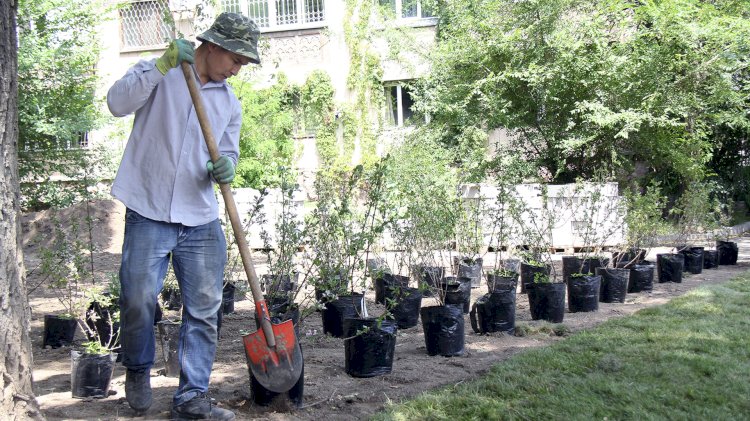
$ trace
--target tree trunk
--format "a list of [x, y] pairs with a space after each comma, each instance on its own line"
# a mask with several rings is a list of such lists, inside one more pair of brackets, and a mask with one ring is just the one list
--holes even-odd
[[0, 250], [0, 315], [0, 354], [3, 361], [0, 385], [0, 411], [4, 419], [44, 419], [34, 397], [32, 387], [32, 356], [29, 324], [30, 312], [25, 289], [25, 274], [20, 237], [20, 199], [17, 160], [18, 123], [17, 118], [17, 77], [16, 0], [3, 0], [0, 4], [0, 165], [2, 169], [0, 173]]

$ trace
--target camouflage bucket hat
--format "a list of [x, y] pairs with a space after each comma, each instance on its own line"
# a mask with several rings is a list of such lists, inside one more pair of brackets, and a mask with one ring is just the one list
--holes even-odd
[[256, 24], [250, 19], [242, 15], [234, 13], [225, 12], [220, 14], [209, 29], [196, 37], [199, 40], [203, 42], [210, 42], [232, 52], [243, 56], [249, 58], [251, 63], [260, 64], [257, 46], [260, 32]]

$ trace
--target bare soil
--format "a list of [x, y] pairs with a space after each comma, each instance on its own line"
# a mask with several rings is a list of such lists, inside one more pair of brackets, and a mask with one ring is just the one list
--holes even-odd
[[[259, 419], [276, 420], [347, 420], [364, 419], [392, 402], [397, 402], [434, 388], [456, 385], [482, 375], [493, 365], [528, 349], [549, 345], [565, 338], [541, 329], [547, 323], [531, 320], [527, 296], [519, 294], [517, 298], [516, 323], [530, 327], [533, 333], [523, 337], [500, 334], [479, 335], [472, 332], [467, 314], [465, 354], [459, 358], [431, 357], [427, 355], [421, 326], [398, 331], [395, 358], [391, 374], [370, 378], [354, 378], [344, 372], [344, 340], [323, 335], [320, 313], [313, 313], [301, 322], [299, 339], [305, 355], [304, 404], [302, 409], [291, 410], [283, 403], [270, 407], [257, 407], [252, 400], [247, 367], [240, 332], [255, 327], [252, 302], [248, 300], [235, 302], [235, 313], [225, 315], [212, 376], [210, 395], [223, 407], [233, 410], [239, 420]], [[117, 364], [111, 386], [111, 395], [104, 399], [75, 399], [71, 397], [70, 348], [42, 349], [43, 315], [59, 313], [62, 308], [55, 296], [42, 284], [37, 272], [39, 248], [52, 238], [51, 211], [27, 214], [24, 219], [24, 257], [29, 274], [27, 282], [32, 313], [32, 335], [35, 393], [47, 418], [51, 420], [110, 420], [135, 418], [124, 397], [124, 368]], [[698, 286], [723, 282], [750, 270], [750, 236], [740, 238], [740, 263], [735, 266], [724, 266], [695, 275], [684, 274], [683, 283], [655, 283], [653, 292], [628, 294], [625, 304], [599, 304], [599, 311], [591, 313], [566, 313], [563, 323], [571, 334], [593, 327], [611, 318], [629, 315], [641, 309], [662, 304]], [[101, 200], [92, 207], [95, 225], [94, 240], [97, 246], [96, 271], [102, 273], [116, 273], [119, 266], [124, 210], [118, 202]], [[172, 397], [179, 380], [162, 375], [161, 349], [157, 346], [157, 362], [150, 373], [155, 402], [146, 415], [137, 419], [168, 419]], [[84, 221], [86, 211], [80, 206], [58, 215], [64, 226], [74, 220]], [[487, 292], [485, 285], [472, 291], [473, 300]], [[76, 343], [84, 342], [83, 334], [77, 332]], [[666, 249], [651, 250], [650, 258]], [[374, 294], [370, 291], [367, 297], [372, 305]], [[378, 306], [371, 305], [370, 309], [377, 314]], [[424, 299], [423, 306], [430, 305], [430, 299]], [[168, 313], [167, 317], [178, 317], [178, 313]]]

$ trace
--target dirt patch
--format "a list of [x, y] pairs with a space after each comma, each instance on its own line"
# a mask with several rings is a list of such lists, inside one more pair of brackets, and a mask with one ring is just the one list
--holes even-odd
[[[483, 374], [493, 365], [527, 349], [544, 346], [563, 339], [553, 334], [537, 333], [523, 337], [494, 334], [483, 336], [472, 333], [467, 315], [466, 353], [460, 357], [431, 357], [426, 354], [421, 325], [398, 332], [393, 372], [388, 375], [365, 379], [350, 377], [344, 372], [344, 340], [323, 335], [320, 315], [315, 312], [300, 323], [300, 341], [305, 355], [304, 408], [293, 411], [257, 407], [252, 403], [249, 380], [240, 331], [254, 327], [253, 305], [249, 300], [235, 302], [235, 312], [225, 316], [212, 376], [210, 394], [224, 407], [234, 410], [238, 419], [297, 420], [345, 420], [362, 419], [381, 409], [389, 402], [397, 402], [430, 389], [458, 384]], [[112, 383], [112, 396], [99, 400], [72, 399], [70, 389], [70, 348], [42, 349], [43, 315], [62, 311], [61, 307], [47, 289], [40, 285], [31, 294], [35, 392], [47, 419], [113, 420], [134, 418], [124, 398], [124, 368], [118, 365]], [[655, 284], [651, 293], [628, 294], [625, 304], [600, 304], [599, 311], [592, 313], [566, 313], [563, 323], [571, 333], [593, 327], [609, 319], [631, 314], [641, 309], [664, 303], [698, 286], [723, 282], [750, 270], [750, 236], [740, 239], [740, 263], [736, 266], [725, 266], [696, 275], [685, 275], [682, 284]], [[94, 205], [95, 239], [97, 246], [97, 270], [115, 273], [119, 265], [119, 249], [122, 239], [123, 208], [114, 201], [102, 201]], [[25, 216], [23, 226], [25, 231], [24, 250], [27, 269], [33, 269], [38, 261], [36, 254], [51, 230], [48, 211]], [[152, 386], [154, 390], [154, 403], [148, 414], [138, 419], [168, 419], [172, 396], [179, 380], [157, 374], [164, 366], [159, 355], [152, 371]], [[533, 329], [545, 323], [531, 320], [527, 296], [518, 294], [516, 321]], [[81, 207], [66, 212], [61, 218], [81, 218]], [[476, 299], [486, 292], [486, 286], [472, 290], [472, 298]], [[31, 286], [40, 283], [32, 272], [27, 282]], [[370, 291], [367, 297], [371, 302], [375, 295]], [[77, 341], [83, 341], [79, 331]], [[422, 305], [430, 305], [426, 298]]]

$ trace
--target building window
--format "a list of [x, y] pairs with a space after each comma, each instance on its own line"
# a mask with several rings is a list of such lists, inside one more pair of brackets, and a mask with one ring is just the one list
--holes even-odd
[[22, 147], [23, 151], [29, 152], [31, 151], [54, 150], [70, 150], [89, 149], [89, 136], [88, 132], [81, 132], [72, 139], [68, 138], [60, 138], [51, 136], [47, 136], [43, 139], [32, 142], [23, 142]]
[[381, 5], [391, 12], [398, 19], [406, 19], [435, 17], [434, 12], [427, 7], [423, 7], [422, 1], [417, 0], [379, 0]]
[[322, 27], [325, 21], [325, 5], [324, 0], [221, 0], [222, 11], [240, 13], [252, 18], [262, 31], [268, 31], [315, 27]]
[[170, 17], [168, 6], [166, 1], [158, 0], [156, 1], [135, 1], [125, 5], [119, 10], [121, 43], [123, 49], [141, 48], [150, 47], [161, 47], [173, 38], [173, 34], [166, 21]]
[[387, 125], [398, 127], [409, 126], [415, 125], [412, 118], [414, 115], [414, 102], [407, 86], [400, 85], [394, 85], [390, 86], [386, 86], [385, 90], [386, 114], [385, 119]]

